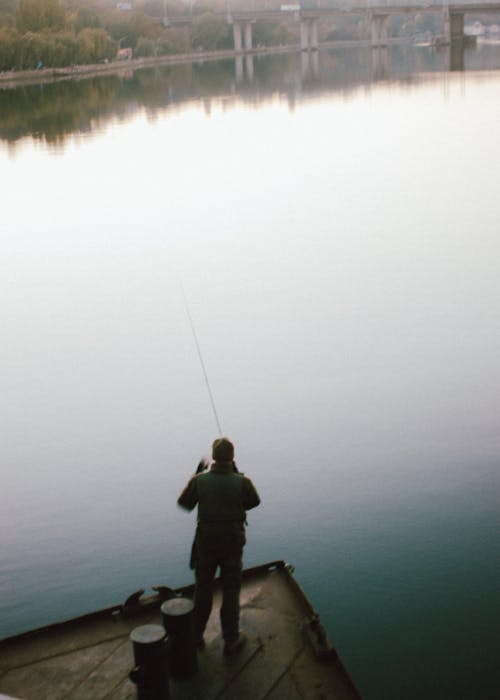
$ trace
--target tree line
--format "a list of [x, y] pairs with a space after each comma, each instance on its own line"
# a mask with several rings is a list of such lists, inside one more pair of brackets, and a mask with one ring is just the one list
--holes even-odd
[[[118, 2], [112, 7], [100, 0], [73, 0], [69, 9], [62, 0], [0, 0], [0, 71], [69, 66], [113, 60], [120, 49], [131, 48], [135, 57], [156, 56], [202, 50], [233, 48], [232, 30], [224, 16], [218, 13], [227, 7], [217, 0], [206, 0], [207, 4], [194, 0], [189, 6], [181, 0], [168, 0], [168, 17], [192, 14], [192, 22], [189, 30], [165, 26], [162, 20], [165, 9], [163, 0], [138, 0], [125, 9]], [[255, 44], [268, 45], [283, 44], [294, 40], [295, 30], [285, 22], [257, 22], [253, 31]], [[235, 0], [234, 5], [239, 2], [245, 7], [248, 0]]]
[[[109, 61], [115, 58], [119, 49], [131, 48], [135, 57], [156, 56], [187, 52], [198, 49], [209, 50], [232, 47], [232, 34], [225, 18], [201, 5], [196, 5], [190, 30], [165, 27], [162, 22], [164, 8], [162, 0], [145, 0], [142, 4], [134, 3], [133, 9], [127, 10], [97, 4], [76, 6], [68, 9], [61, 0], [0, 0], [0, 71], [32, 69], [46, 67], [60, 67]], [[263, 27], [259, 29], [266, 42], [282, 43], [288, 39], [287, 32], [280, 27]], [[179, 0], [169, 0], [169, 15], [187, 14], [187, 6]]]
[[[168, 0], [168, 14], [170, 18], [191, 12], [192, 20], [189, 30], [164, 26], [163, 19], [165, 8], [163, 0], [135, 0], [133, 4], [119, 3], [111, 7], [102, 0], [71, 0], [71, 7], [67, 7], [62, 0], [0, 0], [0, 71], [89, 64], [113, 60], [120, 49], [131, 48], [135, 57], [161, 56], [168, 54], [184, 53], [199, 49], [208, 50], [233, 48], [232, 30], [223, 14], [225, 0], [194, 0], [188, 5], [181, 0]], [[288, 13], [281, 21], [256, 21], [252, 29], [254, 46], [270, 46], [297, 42], [297, 27]], [[369, 34], [368, 18], [345, 17], [332, 26], [331, 20], [324, 20], [320, 28], [321, 40], [352, 39], [366, 38]], [[403, 34], [421, 30], [436, 21], [433, 17], [393, 20], [401, 24], [396, 31]], [[233, 10], [239, 4], [246, 7], [250, 0], [231, 0]], [[279, 2], [281, 0], [266, 0], [266, 7]], [[329, 5], [329, 0], [322, 0], [321, 5]], [[302, 0], [303, 7], [310, 0]]]
[[10, 15], [4, 11], [0, 17], [0, 70], [20, 70], [48, 66], [67, 66], [79, 63], [92, 63], [113, 58], [117, 50], [116, 43], [108, 31], [97, 23], [78, 26], [79, 12], [70, 14], [58, 0], [19, 0]]

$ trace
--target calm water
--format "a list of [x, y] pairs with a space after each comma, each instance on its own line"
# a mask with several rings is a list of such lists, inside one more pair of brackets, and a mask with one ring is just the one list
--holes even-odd
[[188, 554], [195, 518], [176, 509], [175, 498], [217, 433], [182, 298], [185, 287], [224, 431], [236, 441], [238, 466], [252, 477], [264, 502], [250, 517], [246, 564], [281, 558], [290, 561], [366, 700], [493, 700], [500, 696], [496, 648], [499, 571], [500, 255], [500, 47], [491, 46], [464, 54], [465, 72], [449, 72], [446, 54], [394, 49], [387, 54], [354, 49], [321, 54], [317, 63], [294, 55], [144, 71], [129, 75], [0, 91], [0, 267], [2, 439], [0, 637], [124, 600], [131, 591], [161, 582], [174, 586], [189, 582]]

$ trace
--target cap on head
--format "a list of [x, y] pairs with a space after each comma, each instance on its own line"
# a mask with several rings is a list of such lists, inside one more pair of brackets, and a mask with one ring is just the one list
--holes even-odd
[[212, 448], [212, 456], [215, 462], [232, 462], [234, 458], [234, 446], [229, 439], [224, 437], [216, 439], [213, 443]]

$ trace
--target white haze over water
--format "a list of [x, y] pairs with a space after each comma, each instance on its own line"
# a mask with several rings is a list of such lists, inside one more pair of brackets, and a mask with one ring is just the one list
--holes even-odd
[[262, 495], [262, 507], [251, 514], [246, 564], [283, 557], [296, 565], [298, 578], [327, 622], [355, 680], [366, 669], [378, 676], [361, 650], [374, 645], [367, 637], [395, 625], [402, 638], [415, 632], [415, 620], [405, 622], [404, 610], [417, 600], [437, 618], [450, 599], [463, 603], [464, 590], [479, 584], [466, 576], [480, 570], [486, 598], [493, 589], [494, 508], [498, 498], [500, 379], [500, 250], [498, 192], [500, 169], [500, 74], [438, 76], [410, 87], [392, 83], [300, 101], [292, 109], [279, 97], [250, 108], [237, 100], [213, 105], [208, 115], [198, 103], [150, 119], [145, 111], [54, 148], [26, 139], [12, 151], [0, 144], [0, 184], [2, 195], [0, 280], [2, 405], [1, 576], [2, 636], [123, 600], [132, 590], [160, 582], [178, 586], [190, 580], [187, 561], [194, 520], [176, 510], [175, 498], [217, 432], [182, 299], [181, 282], [187, 294], [223, 429], [236, 441], [238, 465], [252, 477]]

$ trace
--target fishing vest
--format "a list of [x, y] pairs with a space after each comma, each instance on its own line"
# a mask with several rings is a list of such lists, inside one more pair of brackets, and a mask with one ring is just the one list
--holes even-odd
[[198, 523], [244, 523], [246, 516], [242, 501], [243, 483], [243, 478], [240, 474], [209, 471], [198, 476], [196, 482], [198, 498]]

